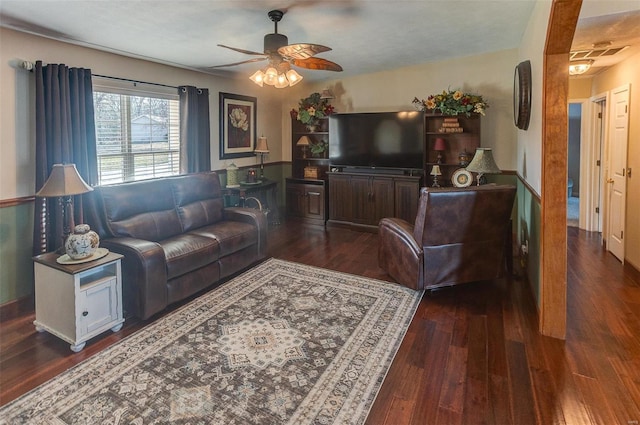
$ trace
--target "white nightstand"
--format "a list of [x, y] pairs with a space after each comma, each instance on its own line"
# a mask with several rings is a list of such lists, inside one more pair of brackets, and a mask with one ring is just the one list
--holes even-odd
[[47, 253], [34, 257], [36, 318], [34, 324], [38, 332], [46, 331], [70, 343], [71, 350], [75, 352], [81, 351], [89, 339], [109, 329], [117, 333], [122, 327], [124, 322], [122, 304], [121, 259], [122, 255], [109, 252], [105, 257], [79, 264], [60, 264], [56, 261], [60, 255], [53, 253]]

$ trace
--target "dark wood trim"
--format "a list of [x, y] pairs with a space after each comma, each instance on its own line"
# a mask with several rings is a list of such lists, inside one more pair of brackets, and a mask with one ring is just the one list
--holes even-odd
[[567, 107], [568, 95], [568, 73], [569, 53], [581, 6], [583, 0], [554, 0], [551, 8], [544, 51], [542, 99], [542, 172], [541, 197], [541, 239], [540, 256], [541, 268], [539, 329], [543, 335], [564, 339], [566, 334], [567, 250], [566, 206], [566, 184], [568, 125]]
[[3, 208], [16, 206], [33, 202], [35, 200], [35, 196], [25, 196], [27, 197], [14, 198], [12, 199], [0, 200], [0, 208]]
[[19, 317], [29, 314], [32, 314], [35, 310], [35, 301], [34, 294], [29, 294], [29, 295], [16, 299], [0, 305], [0, 321], [4, 322], [5, 321], [16, 319]]
[[525, 187], [538, 202], [539, 203], [541, 203], [541, 199], [540, 196], [534, 188], [518, 173], [517, 174], [518, 179]]

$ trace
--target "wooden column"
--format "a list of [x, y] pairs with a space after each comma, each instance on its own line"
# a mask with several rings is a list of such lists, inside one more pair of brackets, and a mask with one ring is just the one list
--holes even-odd
[[557, 338], [564, 339], [566, 332], [567, 241], [566, 213], [567, 177], [568, 117], [568, 72], [569, 54], [581, 6], [583, 0], [554, 0], [551, 9], [544, 54], [543, 76], [542, 163], [541, 207], [541, 304], [539, 328], [542, 334]]

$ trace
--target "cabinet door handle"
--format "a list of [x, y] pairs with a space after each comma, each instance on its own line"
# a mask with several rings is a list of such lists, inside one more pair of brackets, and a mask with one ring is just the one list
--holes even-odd
[[88, 311], [84, 311], [82, 314], [82, 316], [86, 317], [88, 315]]

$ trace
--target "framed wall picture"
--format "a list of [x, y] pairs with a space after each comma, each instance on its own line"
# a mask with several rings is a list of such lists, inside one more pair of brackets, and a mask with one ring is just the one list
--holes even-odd
[[254, 151], [256, 140], [256, 120], [257, 115], [256, 111], [257, 99], [253, 97], [220, 92], [220, 153], [219, 158], [223, 159], [254, 156]]

